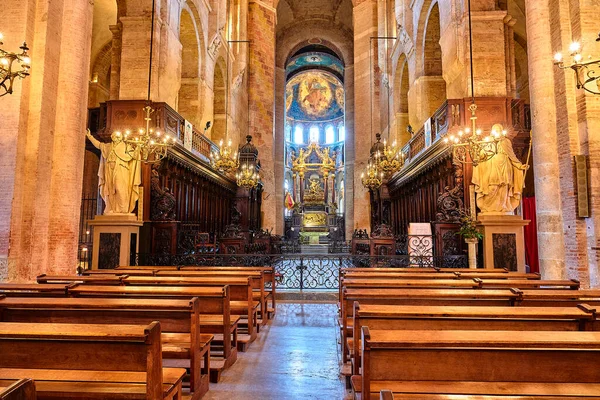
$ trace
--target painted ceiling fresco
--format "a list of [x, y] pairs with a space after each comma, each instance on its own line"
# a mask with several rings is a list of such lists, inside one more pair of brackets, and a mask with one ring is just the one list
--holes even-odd
[[318, 70], [312, 70], [297, 74], [289, 80], [286, 86], [286, 114], [287, 118], [299, 121], [329, 121], [343, 117], [344, 113], [344, 90], [342, 84], [337, 78], [326, 72]]
[[336, 57], [326, 53], [318, 52], [311, 52], [302, 54], [291, 59], [286, 66], [286, 75], [289, 79], [297, 72], [310, 68], [313, 69], [323, 69], [333, 73], [341, 79], [343, 79], [344, 67], [341, 61]]

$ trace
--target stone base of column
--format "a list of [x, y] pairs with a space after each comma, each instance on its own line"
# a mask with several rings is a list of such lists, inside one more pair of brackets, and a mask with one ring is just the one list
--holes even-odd
[[511, 271], [525, 272], [525, 259], [524, 226], [529, 224], [530, 220], [523, 220], [521, 216], [515, 215], [492, 215], [480, 214], [477, 219], [482, 227], [484, 254], [484, 268], [505, 268]]
[[127, 266], [131, 265], [130, 260], [134, 260], [139, 246], [139, 230], [144, 222], [138, 220], [136, 216], [132, 214], [115, 214], [111, 215], [98, 215], [88, 223], [93, 227], [93, 240], [92, 269], [109, 269], [121, 266]]

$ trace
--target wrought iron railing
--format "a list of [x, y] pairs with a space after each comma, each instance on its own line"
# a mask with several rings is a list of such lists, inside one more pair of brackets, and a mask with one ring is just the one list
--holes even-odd
[[137, 265], [160, 266], [190, 266], [195, 265], [218, 266], [274, 266], [276, 271], [281, 275], [278, 286], [279, 289], [313, 290], [338, 289], [338, 273], [340, 268], [369, 267], [408, 268], [422, 268], [427, 267], [442, 268], [467, 268], [468, 264], [466, 255], [451, 256], [411, 255], [384, 256], [353, 255], [343, 253], [339, 254], [290, 254], [256, 255], [188, 254], [171, 255], [167, 254], [137, 254]]

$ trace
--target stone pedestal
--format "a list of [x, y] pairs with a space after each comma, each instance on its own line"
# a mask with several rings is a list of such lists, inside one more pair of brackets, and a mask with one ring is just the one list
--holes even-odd
[[135, 259], [135, 255], [138, 249], [139, 237], [139, 230], [144, 222], [138, 220], [136, 216], [132, 214], [125, 214], [115, 215], [98, 215], [88, 223], [93, 227], [93, 240], [92, 269], [107, 269], [114, 268], [118, 266], [127, 266], [131, 265], [130, 260]]
[[524, 226], [529, 224], [530, 220], [523, 220], [521, 216], [515, 215], [495, 215], [479, 214], [478, 220], [482, 227], [484, 251], [484, 268], [506, 268], [511, 271], [525, 272], [525, 256], [524, 233]]

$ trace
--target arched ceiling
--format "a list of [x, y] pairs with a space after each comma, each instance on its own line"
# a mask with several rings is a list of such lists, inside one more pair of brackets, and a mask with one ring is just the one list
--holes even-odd
[[277, 41], [277, 64], [283, 68], [291, 55], [301, 47], [311, 44], [321, 43], [335, 51], [345, 64], [352, 64], [353, 55], [352, 51], [353, 35], [352, 6], [351, 0], [280, 0], [277, 6], [277, 25], [276, 29]]

